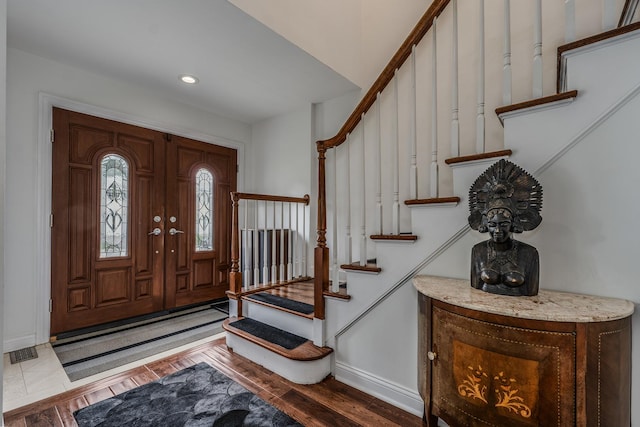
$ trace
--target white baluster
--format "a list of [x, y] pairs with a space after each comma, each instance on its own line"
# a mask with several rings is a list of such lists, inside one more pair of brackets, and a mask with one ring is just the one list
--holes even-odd
[[361, 218], [360, 252], [360, 266], [366, 266], [367, 262], [367, 248], [366, 225], [366, 185], [365, 162], [365, 124], [364, 122], [365, 116], [362, 112], [361, 119], [362, 130], [361, 135], [361, 166], [362, 170], [361, 173], [362, 195]]
[[576, 39], [576, 34], [575, 11], [575, 0], [565, 0], [565, 42], [569, 43]]
[[268, 229], [267, 225], [268, 215], [267, 202], [265, 201], [263, 202], [264, 208], [264, 214], [263, 237], [263, 267], [262, 282], [265, 286], [270, 282], [269, 277], [270, 268], [269, 263], [268, 257], [270, 246], [268, 236]]
[[336, 146], [333, 150], [333, 211], [332, 215], [333, 219], [332, 236], [332, 265], [331, 276], [332, 274], [331, 285], [332, 291], [336, 293], [339, 291], [339, 277], [338, 254], [338, 234], [337, 199], [337, 162], [338, 150]]
[[346, 154], [346, 193], [347, 205], [346, 220], [345, 233], [346, 231], [345, 242], [345, 250], [346, 264], [352, 264], [352, 247], [351, 224], [351, 194], [350, 187], [351, 183], [350, 174], [351, 169], [350, 164], [350, 134], [347, 134], [345, 146]]
[[254, 274], [254, 282], [253, 284], [255, 288], [260, 285], [260, 270], [259, 257], [260, 249], [259, 240], [258, 217], [258, 200], [254, 200], [254, 221], [253, 238], [254, 246], [253, 244], [254, 252], [253, 270]]
[[510, 8], [510, 0], [504, 0], [504, 34], [503, 57], [503, 105], [512, 105], [512, 80], [511, 57], [511, 41]]
[[392, 234], [399, 235], [400, 233], [400, 213], [399, 190], [399, 146], [400, 142], [399, 135], [399, 115], [398, 100], [399, 96], [398, 89], [398, 69], [396, 69], [394, 73], [394, 108], [395, 110], [393, 123], [393, 127], [395, 139], [393, 149], [393, 157], [392, 161], [393, 167], [393, 195], [392, 218]]
[[412, 45], [411, 54], [411, 114], [409, 150], [410, 154], [409, 189], [409, 198], [414, 199], [418, 199], [418, 183], [417, 160], [417, 104], [416, 81], [416, 45]]
[[271, 257], [272, 261], [271, 268], [271, 284], [277, 284], [277, 262], [276, 258], [277, 248], [277, 243], [276, 220], [276, 203], [277, 202], [273, 201], [273, 227], [271, 231]]
[[437, 198], [439, 191], [438, 152], [437, 129], [437, 54], [437, 20], [435, 17], [432, 25], [432, 118], [431, 133], [432, 155], [430, 167], [430, 197]]
[[300, 244], [299, 239], [300, 241], [299, 230], [299, 203], [295, 203], [295, 216], [296, 220], [295, 225], [296, 227], [294, 247], [295, 248], [294, 261], [294, 269], [293, 274], [295, 278], [300, 277]]
[[279, 283], [286, 283], [285, 266], [285, 239], [284, 216], [284, 202], [281, 202], [280, 219], [281, 217], [280, 250], [280, 262]]
[[293, 277], [293, 256], [294, 252], [293, 241], [293, 233], [294, 231], [292, 225], [292, 218], [291, 201], [288, 204], [288, 218], [289, 230], [287, 238], [288, 253], [287, 276], [287, 281], [292, 281]]
[[533, 98], [537, 98], [542, 97], [543, 91], [543, 79], [542, 72], [543, 74], [542, 51], [542, 0], [536, 0], [535, 5], [534, 36], [533, 68], [533, 90], [532, 92]]
[[451, 156], [455, 157], [459, 156], [459, 76], [458, 67], [459, 63], [458, 50], [458, 11], [457, 0], [452, 0], [451, 4], [453, 16], [452, 27], [452, 111], [451, 134]]
[[250, 258], [251, 254], [250, 235], [248, 227], [249, 225], [248, 218], [249, 204], [248, 200], [245, 200], [244, 205], [244, 226], [243, 230], [244, 238], [242, 243], [243, 245], [243, 282], [245, 290], [248, 290], [251, 282]]
[[616, 15], [616, 0], [603, 0], [602, 3], [603, 10], [602, 11], [602, 30], [607, 31], [616, 28], [618, 19]]
[[382, 192], [382, 166], [381, 161], [382, 157], [381, 128], [381, 107], [380, 92], [378, 92], [376, 96], [376, 109], [377, 131], [376, 167], [377, 180], [376, 189], [376, 216], [377, 234], [382, 235], [383, 233], [383, 215]]
[[307, 252], [308, 248], [307, 237], [306, 218], [307, 212], [307, 207], [306, 203], [303, 207], [302, 225], [303, 235], [302, 256], [301, 263], [302, 263], [301, 267], [301, 271], [304, 277], [308, 277], [307, 264]]
[[479, 3], [480, 10], [479, 11], [479, 63], [478, 76], [477, 99], [476, 135], [476, 153], [479, 154], [484, 153], [485, 149], [485, 114], [484, 110], [485, 102], [485, 36], [484, 26], [485, 22], [484, 0], [480, 0]]

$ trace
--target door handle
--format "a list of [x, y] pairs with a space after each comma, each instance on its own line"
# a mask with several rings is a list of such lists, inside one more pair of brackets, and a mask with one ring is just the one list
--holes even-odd
[[156, 227], [152, 231], [147, 234], [149, 235], [153, 235], [157, 236], [161, 234], [162, 233], [161, 229]]
[[169, 233], [169, 234], [173, 236], [174, 235], [181, 233], [184, 233], [184, 231], [175, 229], [176, 228], [170, 228]]

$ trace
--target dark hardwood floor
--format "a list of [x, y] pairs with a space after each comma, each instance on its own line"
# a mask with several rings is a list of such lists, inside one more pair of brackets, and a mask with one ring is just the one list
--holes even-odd
[[206, 362], [263, 399], [291, 416], [306, 426], [400, 426], [405, 427], [422, 426], [421, 419], [360, 391], [337, 381], [330, 377], [316, 385], [301, 385], [295, 384], [228, 350], [223, 337], [158, 361], [152, 362], [106, 379], [4, 413], [5, 427], [58, 426], [76, 426], [72, 413], [73, 411], [200, 362]]

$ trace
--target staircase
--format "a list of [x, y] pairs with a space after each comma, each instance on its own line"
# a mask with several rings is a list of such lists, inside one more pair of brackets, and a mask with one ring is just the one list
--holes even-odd
[[[618, 120], [640, 110], [640, 62], [632, 52], [640, 52], [640, 25], [634, 22], [636, 2], [628, 1], [621, 5], [623, 26], [564, 44], [557, 50], [558, 78], [553, 93], [545, 94], [543, 88], [535, 99], [496, 108], [495, 120], [504, 129], [499, 142], [483, 141], [489, 128], [484, 118], [485, 99], [480, 100], [471, 121], [484, 132], [463, 131], [461, 110], [456, 111], [455, 101], [442, 107], [434, 103], [428, 116], [431, 128], [411, 116], [431, 102], [417, 103], [407, 96], [410, 107], [396, 107], [400, 86], [419, 87], [409, 71], [397, 71], [406, 60], [410, 65], [422, 61], [415, 45], [432, 42], [429, 54], [437, 50], [433, 27], [448, 23], [447, 31], [456, 26], [456, 2], [435, 1], [409, 38], [335, 138], [318, 142], [319, 161], [318, 242], [315, 252], [315, 269], [313, 314], [296, 313], [232, 290], [230, 296], [236, 304], [235, 316], [225, 324], [229, 347], [294, 382], [313, 383], [332, 373], [336, 378], [420, 416], [423, 403], [416, 389], [417, 345], [416, 293], [410, 282], [415, 275], [423, 273], [468, 278], [470, 248], [485, 237], [468, 231], [466, 194], [475, 178], [500, 158], [508, 158], [541, 180], [545, 193], [543, 229], [522, 238], [538, 247], [543, 256], [542, 287], [598, 294], [599, 288], [580, 287], [564, 277], [564, 271], [580, 269], [581, 261], [568, 259], [562, 268], [553, 265], [556, 259], [543, 258], [565, 244], [556, 240], [565, 237], [562, 209], [581, 214], [572, 196], [600, 185], [596, 178], [583, 177], [566, 188], [566, 172], [584, 169], [585, 158], [613, 175], [611, 168], [596, 160], [606, 152], [597, 150], [606, 129], [620, 141], [638, 134], [634, 119]], [[250, 319], [275, 328], [270, 334], [294, 334], [305, 349], [284, 352], [282, 346], [233, 326], [236, 318]], [[602, 185], [608, 189], [634, 177], [630, 167]], [[421, 151], [413, 148], [412, 141], [428, 135], [434, 142]], [[454, 118], [447, 123], [446, 141], [442, 142], [438, 129], [443, 115]], [[400, 130], [404, 113], [409, 130]], [[433, 80], [432, 91], [441, 88]], [[398, 178], [402, 170], [408, 181]], [[429, 184], [422, 190], [418, 187], [421, 182]]]

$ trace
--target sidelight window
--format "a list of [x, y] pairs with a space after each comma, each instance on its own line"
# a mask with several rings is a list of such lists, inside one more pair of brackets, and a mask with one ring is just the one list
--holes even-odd
[[120, 257], [128, 255], [127, 243], [128, 239], [129, 171], [129, 164], [121, 155], [109, 154], [103, 158], [101, 164], [100, 187], [100, 258]]
[[207, 170], [202, 168], [197, 171], [195, 178], [195, 208], [196, 216], [195, 220], [196, 240], [195, 251], [209, 251], [213, 249], [213, 175]]

